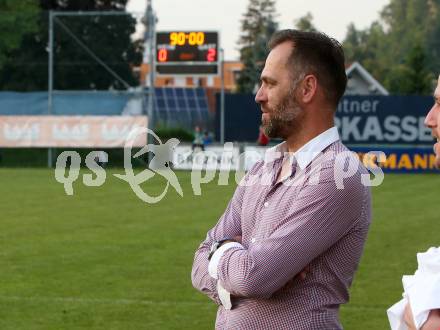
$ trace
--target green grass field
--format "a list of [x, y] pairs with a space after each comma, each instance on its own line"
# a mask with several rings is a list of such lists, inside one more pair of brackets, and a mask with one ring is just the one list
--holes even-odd
[[[233, 179], [229, 186], [219, 186], [214, 182], [202, 186], [202, 196], [193, 196], [189, 173], [178, 173], [184, 193], [183, 199], [171, 189], [164, 200], [155, 205], [145, 204], [136, 197], [127, 184], [109, 175], [123, 170], [109, 170], [106, 183], [101, 187], [85, 187], [79, 179], [74, 185], [75, 196], [66, 196], [62, 185], [55, 181], [53, 171], [42, 169], [0, 169], [0, 329], [213, 329], [216, 308], [208, 299], [194, 290], [191, 285], [190, 272], [194, 251], [209, 229], [222, 213], [234, 189]], [[439, 245], [440, 175], [386, 175], [383, 185], [373, 190], [373, 222], [365, 252], [351, 291], [351, 302], [342, 308], [341, 317], [345, 329], [389, 329], [385, 310], [401, 297], [401, 275], [413, 273], [416, 267], [416, 252], [425, 250], [431, 246]], [[164, 181], [156, 177], [145, 184], [150, 193], [161, 191]]]

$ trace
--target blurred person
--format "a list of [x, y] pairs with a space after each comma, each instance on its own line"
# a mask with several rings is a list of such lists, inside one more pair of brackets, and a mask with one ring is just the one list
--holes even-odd
[[109, 160], [108, 159], [108, 153], [102, 150], [99, 153], [99, 162], [100, 166], [104, 168], [105, 167], [107, 166]]
[[211, 134], [207, 131], [205, 131], [203, 135], [203, 143], [204, 147], [205, 147], [212, 144], [213, 140]]
[[421, 253], [417, 253], [417, 259], [418, 267], [416, 271], [413, 275], [407, 275], [403, 276], [402, 280], [404, 291], [403, 298], [388, 309], [387, 313], [390, 324], [392, 330], [440, 330], [440, 324], [440, 248], [431, 247], [425, 252]]
[[266, 134], [265, 135], [264, 129], [262, 125], [260, 125], [259, 128], [259, 133], [257, 141], [257, 145], [260, 146], [267, 146], [270, 140], [269, 139]]
[[199, 148], [203, 151], [204, 151], [203, 136], [201, 130], [199, 126], [195, 126], [194, 131], [194, 139], [192, 143], [192, 149], [194, 152], [195, 148]]
[[[281, 138], [285, 141], [267, 151], [274, 158], [257, 162], [242, 180], [223, 214], [196, 251], [192, 271], [192, 285], [213, 300], [218, 306], [216, 329], [272, 329], [281, 330], [342, 329], [339, 319], [339, 306], [348, 301], [350, 287], [362, 253], [370, 222], [370, 190], [361, 183], [360, 177], [367, 172], [356, 157], [356, 171], [346, 182], [344, 189], [337, 189], [334, 177], [336, 156], [349, 150], [341, 143], [334, 121], [335, 110], [346, 88], [347, 78], [345, 71], [343, 50], [338, 42], [321, 33], [284, 30], [274, 34], [269, 44], [270, 51], [261, 76], [261, 85], [255, 98], [262, 110], [262, 127], [269, 138]], [[312, 177], [312, 165], [322, 165], [317, 183], [295, 185], [297, 171], [304, 176], [304, 183]], [[259, 183], [249, 184], [253, 179], [265, 176], [270, 180], [265, 184]], [[305, 272], [307, 276], [297, 276]]]
[[95, 161], [100, 167], [104, 168], [107, 166], [108, 162], [108, 155], [106, 151], [101, 150], [99, 151], [98, 152], [96, 158], [95, 156]]
[[434, 146], [434, 151], [436, 155], [436, 164], [437, 168], [440, 168], [440, 75], [439, 75], [436, 88], [434, 92], [434, 100], [435, 102], [433, 106], [425, 119], [425, 125], [432, 130], [432, 135], [437, 141]]
[[[425, 125], [432, 130], [432, 135], [437, 141], [434, 145], [434, 152], [436, 155], [436, 164], [437, 168], [440, 168], [440, 75], [439, 75], [436, 88], [434, 92], [434, 104], [427, 115], [425, 119]], [[435, 309], [430, 311], [427, 319], [420, 329], [421, 330], [440, 330], [440, 309]], [[413, 330], [417, 329], [414, 320], [410, 305], [409, 303], [405, 308], [404, 316], [404, 320], [409, 330]]]

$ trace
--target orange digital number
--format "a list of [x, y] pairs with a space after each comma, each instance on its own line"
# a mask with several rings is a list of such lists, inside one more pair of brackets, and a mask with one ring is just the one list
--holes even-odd
[[197, 44], [197, 33], [193, 32], [192, 32], [190, 33], [189, 34], [189, 45], [193, 46]]
[[178, 41], [178, 34], [176, 32], [172, 32], [170, 35], [170, 45], [173, 45], [171, 46], [177, 45]]
[[203, 45], [205, 40], [205, 34], [202, 32], [197, 32], [197, 36], [196, 39], [197, 39], [196, 41], [197, 45]]
[[183, 46], [185, 43], [185, 33], [181, 32], [179, 32], [178, 35], [178, 45]]
[[187, 34], [183, 32], [171, 32], [170, 35], [170, 45], [173, 46], [177, 45], [182, 46], [184, 46], [188, 40], [188, 44], [192, 46], [197, 45], [203, 45], [205, 42], [205, 33], [203, 32], [191, 32]]
[[164, 48], [160, 49], [159, 48], [158, 57], [158, 61], [161, 62], [166, 62], [168, 58], [168, 53], [167, 49], [162, 49]]

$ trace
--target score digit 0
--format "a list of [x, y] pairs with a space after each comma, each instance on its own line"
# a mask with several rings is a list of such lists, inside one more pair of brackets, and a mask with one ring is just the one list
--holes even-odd
[[192, 32], [190, 33], [189, 34], [189, 41], [188, 39], [189, 45], [193, 45], [192, 46], [197, 44], [197, 33], [193, 32]]
[[196, 44], [199, 45], [203, 45], [205, 40], [205, 34], [202, 32], [198, 32], [196, 35]]
[[168, 53], [167, 49], [161, 48], [160, 50], [159, 48], [158, 55], [158, 61], [161, 62], [166, 62], [168, 58]]

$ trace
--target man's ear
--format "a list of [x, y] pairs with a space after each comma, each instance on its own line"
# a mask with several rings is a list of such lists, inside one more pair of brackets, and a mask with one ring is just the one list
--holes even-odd
[[318, 84], [317, 79], [315, 75], [310, 74], [305, 76], [301, 84], [300, 93], [301, 93], [299, 96], [303, 103], [306, 104], [310, 103], [313, 99], [317, 92]]

